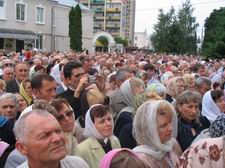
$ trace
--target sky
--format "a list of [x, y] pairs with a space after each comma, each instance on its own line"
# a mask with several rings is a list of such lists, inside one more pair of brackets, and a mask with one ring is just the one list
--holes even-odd
[[[166, 12], [173, 6], [176, 10], [180, 8], [182, 3], [186, 1], [184, 0], [136, 0], [136, 7], [135, 28], [135, 32], [143, 32], [147, 29], [148, 34], [152, 34], [154, 25], [155, 24], [157, 23], [158, 15], [159, 14], [158, 10], [161, 8]], [[225, 7], [225, 0], [191, 0], [191, 4], [193, 5], [194, 9], [193, 16], [196, 17], [196, 22], [199, 23], [198, 34], [200, 37], [201, 31], [204, 25], [204, 21], [210, 14], [214, 9], [218, 9], [221, 7]]]

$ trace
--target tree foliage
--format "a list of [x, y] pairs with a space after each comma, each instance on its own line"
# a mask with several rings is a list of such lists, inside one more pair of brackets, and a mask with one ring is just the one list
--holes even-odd
[[221, 8], [218, 10], [214, 10], [210, 15], [205, 21], [205, 34], [202, 51], [203, 51], [203, 55], [207, 56], [205, 57], [218, 58], [223, 58], [225, 55], [225, 8]]
[[70, 48], [78, 52], [78, 51], [82, 51], [82, 17], [81, 10], [79, 4], [75, 7], [72, 7], [69, 13], [69, 30], [70, 44]]
[[154, 27], [154, 32], [152, 36], [151, 35], [151, 40], [155, 50], [158, 52], [163, 52], [177, 54], [195, 54], [197, 49], [197, 45], [196, 44], [197, 40], [196, 31], [198, 24], [194, 23], [197, 21], [196, 20], [193, 16], [192, 17], [194, 8], [193, 10], [190, 0], [187, 0], [184, 4], [183, 2], [181, 9], [180, 8], [176, 14], [176, 10], [172, 7], [169, 12], [165, 13], [162, 9], [159, 10], [158, 21], [158, 22]]
[[125, 37], [125, 39], [121, 37], [115, 37], [114, 39], [116, 43], [121, 44], [123, 44], [124, 47], [128, 46], [128, 41]]

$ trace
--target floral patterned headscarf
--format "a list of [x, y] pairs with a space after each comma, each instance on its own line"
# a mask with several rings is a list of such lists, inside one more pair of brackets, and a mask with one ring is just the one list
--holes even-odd
[[219, 138], [209, 138], [201, 140], [189, 147], [182, 155], [179, 160], [179, 163], [177, 163], [176, 168], [194, 168], [192, 167], [201, 168], [221, 168], [225, 166], [224, 163], [224, 157], [225, 143], [224, 139], [225, 137], [221, 137]]

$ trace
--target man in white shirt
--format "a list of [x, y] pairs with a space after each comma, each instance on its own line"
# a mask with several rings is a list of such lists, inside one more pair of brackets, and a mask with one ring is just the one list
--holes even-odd
[[66, 156], [65, 140], [64, 137], [63, 132], [58, 122], [53, 115], [45, 111], [41, 110], [33, 110], [30, 112], [25, 114], [19, 118], [15, 124], [14, 131], [17, 140], [16, 145], [17, 150], [27, 157], [27, 161], [22, 164], [17, 168], [44, 168], [48, 167], [55, 168], [71, 168], [69, 167], [78, 168], [88, 168], [88, 165], [81, 158], [74, 156]]

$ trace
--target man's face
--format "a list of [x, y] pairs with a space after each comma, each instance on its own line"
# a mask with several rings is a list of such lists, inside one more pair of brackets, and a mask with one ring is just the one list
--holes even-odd
[[16, 118], [17, 114], [15, 101], [12, 100], [14, 99], [8, 98], [1, 100], [0, 103], [0, 115], [7, 117], [10, 119], [14, 120]]
[[43, 80], [42, 83], [42, 87], [38, 89], [34, 89], [34, 91], [36, 98], [41, 99], [43, 99], [49, 102], [56, 97], [56, 82], [54, 81]]
[[87, 73], [91, 70], [92, 66], [92, 62], [90, 61], [85, 61], [83, 67], [85, 73]]
[[4, 70], [3, 79], [6, 81], [12, 80], [13, 78], [14, 73], [13, 72], [13, 68], [9, 67], [6, 67]]
[[[31, 165], [35, 163], [35, 162], [42, 163], [48, 163], [57, 162], [65, 157], [66, 155], [65, 141], [62, 129], [56, 119], [52, 116], [51, 115], [47, 116], [40, 116], [36, 114], [31, 114], [25, 121], [27, 126], [29, 126], [29, 131], [26, 136], [25, 138], [25, 142], [23, 142], [17, 141], [16, 148], [23, 154], [27, 156], [28, 160]], [[21, 146], [18, 148], [19, 144]]]
[[15, 69], [15, 73], [16, 79], [20, 82], [26, 78], [27, 76], [28, 78], [28, 66], [25, 64], [19, 64], [17, 65], [16, 65]]
[[72, 70], [72, 74], [69, 82], [71, 87], [74, 89], [76, 89], [78, 85], [80, 80], [82, 77], [84, 73], [84, 71], [82, 67], [78, 68]]
[[198, 74], [201, 76], [206, 76], [206, 69], [202, 67], [200, 69], [199, 67]]

